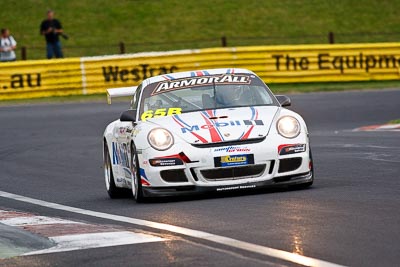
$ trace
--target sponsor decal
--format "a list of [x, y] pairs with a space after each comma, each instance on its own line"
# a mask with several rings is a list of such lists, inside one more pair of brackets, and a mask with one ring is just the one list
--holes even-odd
[[141, 118], [142, 121], [145, 121], [150, 118], [155, 118], [167, 116], [177, 115], [182, 113], [182, 108], [175, 107], [177, 108], [162, 108], [154, 110], [148, 110], [142, 113]]
[[3, 79], [0, 81], [9, 80], [4, 83], [0, 85], [0, 89], [6, 90], [25, 89], [40, 89], [41, 87], [42, 80], [41, 73], [27, 73], [19, 74], [15, 73], [10, 75], [9, 78]]
[[170, 166], [183, 165], [183, 161], [181, 159], [177, 158], [157, 158], [155, 159], [150, 159], [149, 162], [151, 166]]
[[[248, 131], [244, 133], [243, 134], [240, 138], [242, 140], [247, 140], [250, 135], [254, 127], [254, 125], [252, 125]], [[250, 107], [250, 108], [252, 112], [252, 118], [250, 119], [257, 121], [258, 119], [258, 110], [253, 107]]]
[[241, 120], [243, 121], [235, 120], [237, 121], [220, 122], [216, 122], [212, 124], [194, 125], [193, 125], [186, 127], [182, 127], [180, 132], [184, 133], [198, 131], [203, 129], [208, 130], [216, 128], [226, 127], [245, 126], [260, 126], [264, 125], [264, 124], [262, 120]]
[[248, 120], [224, 121], [226, 122], [215, 121], [216, 116], [215, 111], [211, 110], [203, 111], [200, 114], [203, 118], [205, 120], [205, 124], [199, 125], [190, 125], [177, 115], [172, 116], [173, 120], [181, 127], [181, 133], [189, 133], [197, 138], [200, 142], [205, 143], [210, 142], [205, 138], [196, 133], [196, 131], [204, 130], [208, 130], [210, 135], [211, 142], [222, 142], [226, 136], [220, 132], [220, 127], [235, 127], [240, 126], [245, 129], [242, 133], [238, 139], [243, 140], [248, 139], [252, 130], [256, 126], [264, 125], [263, 121], [258, 119], [258, 111], [253, 107], [249, 107], [252, 113], [251, 118]]
[[238, 166], [242, 165], [253, 164], [254, 162], [254, 155], [250, 154], [244, 154], [242, 155], [229, 155], [225, 156], [217, 157], [214, 158], [215, 167], [221, 167]]
[[112, 146], [113, 158], [112, 156], [113, 161], [113, 165], [120, 165], [130, 168], [129, 160], [129, 156], [128, 156], [130, 152], [129, 146], [126, 143], [120, 144], [116, 142], [112, 142]]
[[216, 148], [212, 151], [215, 152], [224, 152], [228, 153], [245, 152], [250, 152], [251, 150], [251, 149], [247, 147], [233, 146], [227, 146], [229, 147]]
[[142, 130], [142, 127], [138, 125], [132, 129], [132, 136], [136, 137]]
[[247, 163], [247, 157], [245, 155], [241, 156], [237, 155], [238, 156], [225, 156], [221, 157], [221, 163], [228, 163], [226, 164], [233, 163]]
[[124, 68], [120, 66], [113, 66], [111, 65], [102, 67], [102, 72], [105, 84], [110, 83], [121, 82], [128, 83], [132, 81], [136, 81], [137, 82], [150, 77], [163, 74], [175, 72], [178, 70], [178, 66], [151, 66], [148, 64], [141, 64], [134, 68]]
[[119, 134], [127, 134], [132, 133], [133, 129], [130, 127], [119, 127]]
[[217, 188], [216, 191], [225, 191], [236, 190], [245, 189], [256, 188], [256, 185], [252, 184], [254, 185], [243, 185], [235, 186], [225, 187]]
[[397, 55], [391, 54], [371, 54], [355, 53], [343, 55], [335, 53], [319, 53], [310, 57], [305, 57], [307, 56], [300, 57], [288, 54], [273, 54], [272, 57], [275, 62], [275, 69], [278, 71], [290, 71], [295, 70], [306, 71], [311, 69], [324, 70], [336, 70], [342, 74], [350, 71], [356, 69], [365, 71], [367, 73], [375, 69], [397, 69], [400, 65], [400, 60]]
[[129, 179], [130, 177], [131, 179], [132, 174], [130, 169], [126, 168], [123, 168], [125, 176], [125, 177]]
[[278, 151], [279, 155], [285, 155], [298, 153], [305, 152], [306, 150], [306, 144], [284, 144], [286, 145], [281, 145], [278, 147]]
[[169, 81], [163, 81], [158, 84], [154, 90], [151, 95], [154, 95], [162, 93], [173, 90], [181, 89], [185, 88], [217, 84], [228, 84], [232, 83], [237, 84], [250, 84], [251, 81], [249, 75], [225, 74], [224, 75], [206, 76], [199, 76], [188, 78], [171, 80]]
[[141, 182], [142, 186], [149, 186], [152, 184], [150, 184], [144, 169], [142, 168], [140, 168], [139, 171], [141, 179]]

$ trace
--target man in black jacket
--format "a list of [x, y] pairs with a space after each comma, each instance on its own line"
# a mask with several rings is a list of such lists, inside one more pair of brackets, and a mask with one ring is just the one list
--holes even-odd
[[42, 21], [41, 25], [40, 26], [40, 33], [45, 36], [46, 42], [47, 58], [50, 59], [55, 55], [56, 58], [62, 58], [63, 56], [62, 50], [61, 47], [61, 43], [59, 39], [59, 35], [63, 33], [62, 25], [61, 25], [60, 21], [54, 18], [54, 11], [50, 10], [47, 13], [47, 19]]

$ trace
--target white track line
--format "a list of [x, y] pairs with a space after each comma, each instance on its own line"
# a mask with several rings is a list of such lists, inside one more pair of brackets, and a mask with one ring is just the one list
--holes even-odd
[[122, 231], [118, 232], [95, 233], [83, 234], [78, 234], [50, 237], [50, 239], [58, 245], [47, 249], [29, 252], [22, 255], [37, 255], [41, 254], [61, 252], [79, 250], [84, 249], [105, 247], [125, 245], [143, 243], [164, 241], [169, 240], [162, 238], [146, 234], [140, 233], [135, 233], [127, 231]]
[[0, 220], [0, 224], [1, 223], [11, 226], [20, 226], [41, 225], [45, 225], [64, 224], [83, 224], [85, 223], [71, 221], [69, 220], [65, 220], [57, 218], [53, 218], [44, 216], [29, 216], [27, 217], [19, 217], [4, 219]]
[[0, 197], [16, 200], [49, 208], [71, 212], [99, 218], [107, 219], [115, 221], [122, 222], [164, 230], [184, 235], [195, 238], [201, 239], [231, 247], [283, 260], [306, 266], [325, 267], [342, 267], [344, 266], [333, 263], [284, 251], [234, 239], [205, 232], [167, 224], [121, 216], [77, 208], [59, 204], [44, 201], [10, 193], [2, 191], [0, 191]]

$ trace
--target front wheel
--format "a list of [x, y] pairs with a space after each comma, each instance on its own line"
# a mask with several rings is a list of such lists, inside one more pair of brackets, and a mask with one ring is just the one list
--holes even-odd
[[125, 192], [123, 188], [118, 188], [115, 184], [110, 156], [108, 148], [107, 143], [104, 143], [104, 160], [103, 158], [104, 164], [104, 172], [106, 188], [108, 194], [110, 198], [114, 199], [115, 198], [120, 198], [124, 196]]
[[140, 170], [137, 153], [134, 144], [132, 144], [131, 147], [131, 170], [132, 174], [131, 177], [132, 193], [137, 203], [140, 203], [144, 201], [144, 199], [141, 181]]

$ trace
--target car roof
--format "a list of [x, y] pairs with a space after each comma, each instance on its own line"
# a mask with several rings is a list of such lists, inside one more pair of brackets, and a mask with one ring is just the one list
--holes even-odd
[[143, 85], [146, 86], [153, 83], [162, 81], [171, 80], [189, 77], [193, 77], [210, 75], [227, 74], [243, 73], [254, 74], [255, 76], [255, 73], [251, 71], [246, 69], [236, 68], [221, 68], [219, 69], [215, 69], [197, 70], [193, 71], [177, 72], [165, 74], [160, 75], [148, 78], [143, 81]]

